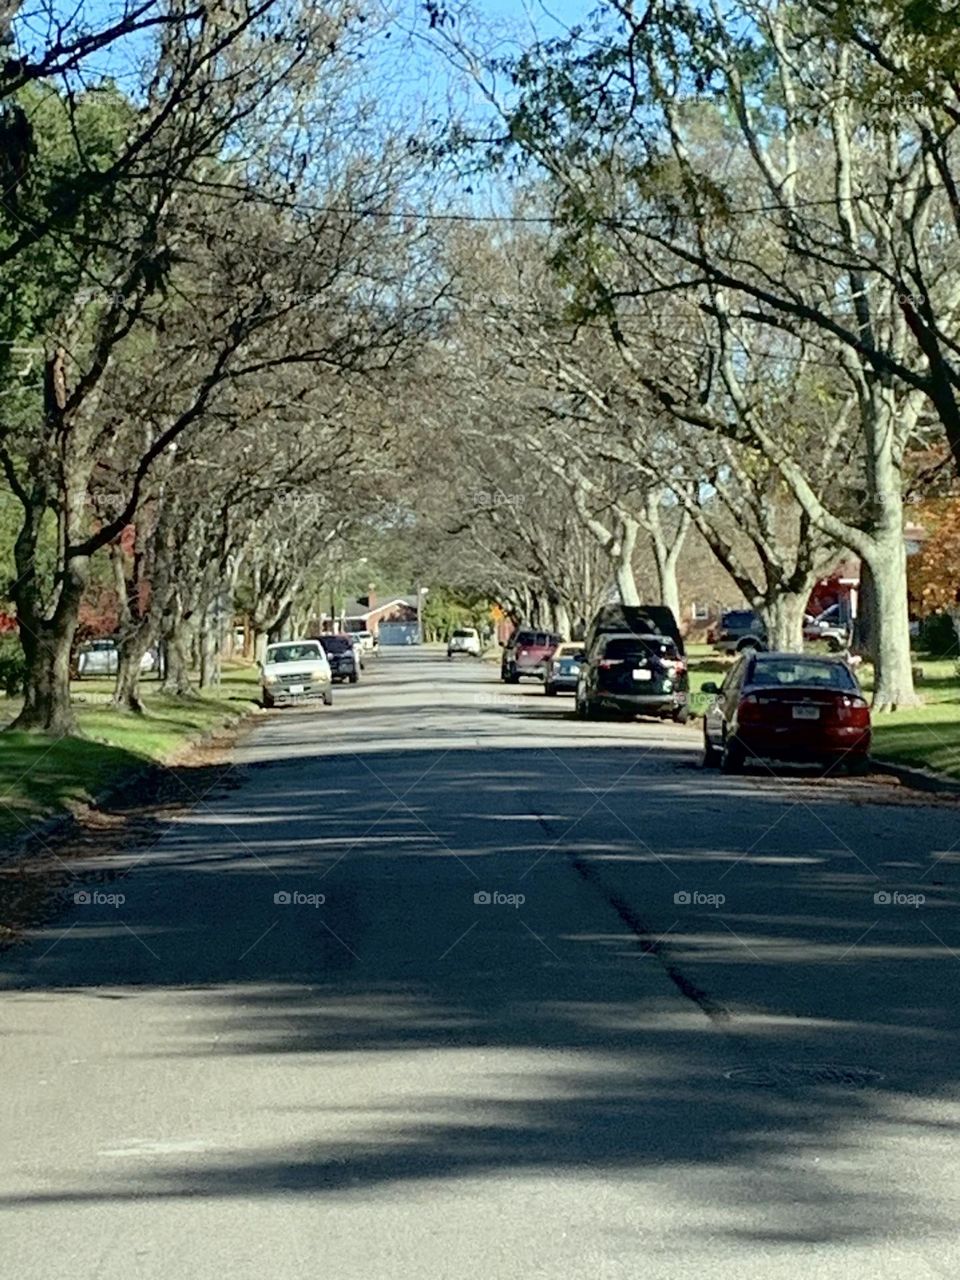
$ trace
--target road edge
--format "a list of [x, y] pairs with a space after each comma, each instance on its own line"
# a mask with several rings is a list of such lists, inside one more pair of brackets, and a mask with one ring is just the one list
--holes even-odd
[[896, 778], [903, 785], [912, 789], [929, 793], [960, 796], [960, 782], [947, 776], [930, 771], [900, 765], [871, 756], [869, 760], [870, 769], [875, 772]]

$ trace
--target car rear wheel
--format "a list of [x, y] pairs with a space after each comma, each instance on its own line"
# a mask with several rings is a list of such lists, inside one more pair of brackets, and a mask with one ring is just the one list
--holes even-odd
[[721, 769], [724, 774], [733, 775], [742, 773], [745, 764], [746, 754], [743, 746], [734, 739], [727, 739], [724, 743], [721, 759]]
[[685, 704], [675, 708], [672, 714], [672, 718], [676, 724], [686, 724], [689, 719], [689, 709]]
[[359, 677], [357, 673], [353, 671], [353, 673], [349, 675], [349, 683], [354, 684], [358, 682]]
[[332, 692], [328, 690], [323, 695], [323, 702], [325, 706], [331, 706], [333, 702]]
[[557, 690], [555, 686], [549, 683], [545, 682], [544, 685], [544, 691], [547, 696], [557, 696]]
[[518, 684], [520, 679], [519, 674], [514, 670], [509, 670], [506, 679], [509, 684]]

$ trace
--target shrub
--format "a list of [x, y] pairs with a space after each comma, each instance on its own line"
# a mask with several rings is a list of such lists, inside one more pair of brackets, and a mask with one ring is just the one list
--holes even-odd
[[19, 637], [14, 636], [0, 637], [0, 686], [6, 696], [11, 697], [23, 692], [26, 670], [26, 663]]
[[944, 613], [935, 613], [923, 619], [916, 647], [922, 652], [938, 658], [957, 655], [960, 649], [954, 624], [950, 616]]

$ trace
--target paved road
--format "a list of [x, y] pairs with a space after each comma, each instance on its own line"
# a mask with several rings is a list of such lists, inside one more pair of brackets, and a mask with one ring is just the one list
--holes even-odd
[[[29, 943], [1, 957], [0, 1253], [3, 1273], [23, 1280], [299, 1276], [349, 1280], [737, 1278], [956, 1276], [958, 1164], [959, 811], [953, 803], [903, 803], [887, 785], [701, 774], [695, 730], [669, 725], [580, 724], [536, 687], [503, 688], [489, 668], [408, 651], [384, 656], [370, 680], [338, 692], [333, 709], [270, 714], [243, 743], [230, 769], [116, 882], [88, 887], [126, 900], [73, 906]], [[924, 896], [922, 905], [874, 902], [876, 893]]]

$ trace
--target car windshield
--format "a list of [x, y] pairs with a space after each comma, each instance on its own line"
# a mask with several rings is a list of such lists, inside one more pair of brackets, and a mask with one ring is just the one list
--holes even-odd
[[603, 656], [608, 659], [619, 660], [628, 660], [645, 659], [651, 656], [674, 661], [677, 657], [676, 646], [671, 641], [654, 637], [627, 637], [608, 640], [604, 647]]
[[748, 683], [753, 686], [797, 686], [856, 691], [858, 687], [852, 674], [843, 663], [820, 661], [799, 657], [767, 658], [756, 662]]
[[352, 644], [351, 640], [343, 636], [323, 636], [320, 641], [321, 645], [327, 653], [341, 654], [352, 649]]
[[518, 633], [516, 642], [518, 646], [527, 647], [551, 647], [557, 644], [559, 638], [553, 634], [539, 631], [523, 631]]
[[283, 663], [315, 661], [321, 659], [323, 652], [321, 645], [316, 642], [280, 644], [268, 647], [266, 654], [266, 663]]
[[458, 629], [453, 632], [453, 638], [473, 638], [476, 632], [466, 629]]
[[746, 627], [753, 626], [758, 620], [757, 616], [753, 611], [730, 611], [723, 614], [722, 619], [722, 624], [727, 627]]

